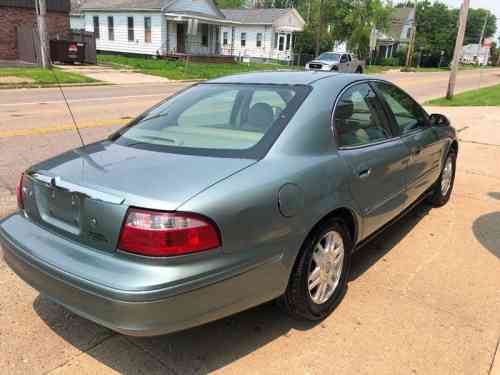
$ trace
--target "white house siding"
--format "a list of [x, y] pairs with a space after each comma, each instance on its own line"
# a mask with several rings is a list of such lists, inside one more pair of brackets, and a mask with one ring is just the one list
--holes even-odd
[[[103, 12], [85, 12], [85, 29], [88, 31], [94, 31], [93, 16], [99, 16], [100, 32], [100, 38], [96, 40], [96, 46], [97, 50], [150, 55], [156, 55], [157, 51], [161, 51], [164, 40], [165, 21], [163, 16], [158, 13], [148, 12], [117, 12], [113, 13]], [[151, 17], [151, 42], [146, 44], [145, 40], [144, 17]], [[134, 41], [128, 41], [128, 17], [134, 17]], [[108, 29], [108, 16], [114, 16], [114, 40], [109, 40]]]
[[[273, 47], [273, 29], [271, 25], [258, 25], [252, 26], [250, 25], [234, 26], [234, 49], [232, 49], [232, 27], [222, 27], [220, 38], [220, 42], [222, 46], [222, 54], [226, 55], [230, 55], [263, 59], [272, 59], [274, 54]], [[257, 33], [262, 33], [262, 47], [257, 47]], [[246, 33], [246, 47], [241, 46], [241, 33]], [[228, 32], [228, 41], [227, 45], [223, 45], [223, 38], [224, 32]]]

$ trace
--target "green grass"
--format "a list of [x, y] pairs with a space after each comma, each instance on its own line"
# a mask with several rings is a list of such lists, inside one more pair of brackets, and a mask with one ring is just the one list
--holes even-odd
[[367, 74], [380, 74], [390, 70], [398, 70], [401, 68], [397, 66], [390, 66], [374, 65], [370, 65], [368, 66], [367, 66], [364, 73]]
[[139, 57], [129, 57], [121, 55], [109, 55], [101, 54], [97, 56], [99, 63], [111, 64], [115, 67], [120, 68], [128, 68], [142, 73], [160, 76], [174, 80], [199, 79], [210, 79], [232, 74], [258, 71], [281, 70], [288, 70], [289, 66], [277, 64], [258, 64], [252, 63], [248, 64], [244, 63], [224, 64], [190, 63], [187, 64], [183, 61], [176, 61], [148, 59]]
[[500, 85], [495, 85], [497, 86], [493, 86], [471, 91], [465, 92], [457, 95], [451, 100], [444, 98], [432, 100], [425, 103], [426, 105], [437, 106], [500, 106]]
[[[60, 83], [65, 84], [76, 84], [97, 82], [96, 80], [79, 74], [68, 72], [55, 68], [51, 71], [46, 69], [36, 68], [0, 68], [0, 77], [9, 77], [30, 78], [35, 82], [27, 83], [25, 85], [52, 85], [57, 83], [56, 76]], [[3, 83], [0, 78], [0, 86], [22, 85], [24, 84]]]

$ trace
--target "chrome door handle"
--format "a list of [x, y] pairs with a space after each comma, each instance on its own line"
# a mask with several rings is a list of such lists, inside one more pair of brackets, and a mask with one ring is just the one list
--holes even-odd
[[369, 169], [364, 170], [360, 172], [359, 172], [358, 176], [360, 177], [358, 178], [364, 179], [369, 177], [371, 173], [371, 168]]

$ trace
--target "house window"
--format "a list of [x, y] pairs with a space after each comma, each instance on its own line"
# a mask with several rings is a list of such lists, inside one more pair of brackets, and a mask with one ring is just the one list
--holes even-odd
[[201, 24], [201, 28], [202, 40], [201, 42], [202, 46], [208, 46], [209, 32], [209, 25], [207, 24]]
[[287, 34], [286, 37], [286, 50], [290, 50], [291, 42], [291, 34]]
[[93, 22], [95, 38], [98, 39], [100, 39], [100, 31], [99, 16], [93, 16]]
[[279, 35], [279, 45], [278, 47], [279, 51], [284, 51], [285, 41], [285, 35]]
[[245, 47], [246, 45], [246, 32], [242, 32], [241, 35], [241, 47]]
[[135, 40], [134, 29], [134, 17], [129, 17], [127, 18], [128, 30], [128, 40], [132, 42]]
[[151, 17], [145, 17], [144, 19], [145, 37], [145, 42], [147, 43], [151, 43], [152, 39], [151, 30]]
[[274, 41], [273, 48], [275, 48], [275, 50], [278, 46], [278, 39], [279, 35], [280, 34], [276, 33], [274, 35]]
[[262, 47], [262, 33], [257, 33], [256, 42], [256, 46], [258, 47]]
[[228, 45], [228, 32], [223, 32], [223, 45]]
[[114, 17], [112, 16], [108, 16], [108, 38], [110, 41], [114, 41], [115, 40], [114, 33]]

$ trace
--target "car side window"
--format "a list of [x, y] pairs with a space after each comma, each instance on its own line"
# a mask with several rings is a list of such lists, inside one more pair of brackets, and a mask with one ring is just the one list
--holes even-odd
[[353, 86], [343, 93], [335, 108], [334, 119], [335, 133], [337, 137], [339, 147], [352, 147], [366, 145], [391, 138], [390, 131], [384, 126], [383, 121], [385, 118], [382, 107], [375, 93], [369, 85], [365, 83]]
[[424, 128], [428, 126], [428, 117], [424, 110], [408, 95], [398, 88], [392, 85], [378, 82], [374, 84], [387, 104], [391, 111], [400, 130], [401, 134], [405, 134], [412, 131], [420, 128]]
[[340, 62], [343, 63], [347, 62], [348, 60], [347, 55], [342, 55], [341, 58]]

